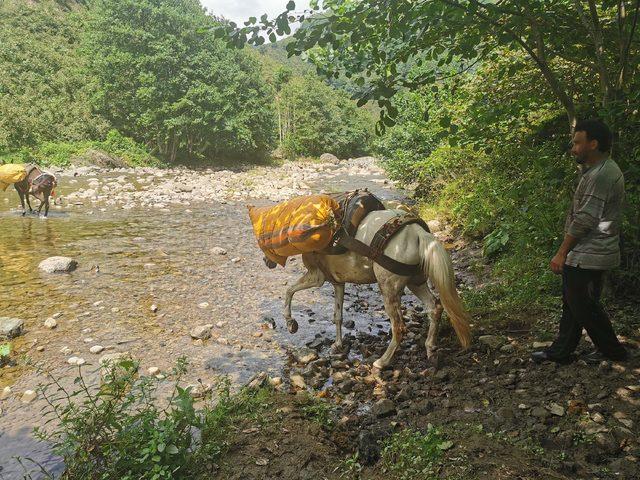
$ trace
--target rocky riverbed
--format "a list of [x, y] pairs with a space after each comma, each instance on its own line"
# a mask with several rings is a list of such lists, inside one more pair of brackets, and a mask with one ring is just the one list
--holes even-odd
[[[334, 405], [332, 429], [306, 426], [294, 406], [280, 409], [287, 413], [272, 430], [250, 426], [229, 457], [234, 466], [219, 478], [339, 478], [334, 466], [356, 452], [362, 478], [382, 478], [375, 463], [380, 454], [378, 441], [405, 427], [423, 430], [430, 424], [440, 427], [451, 440], [441, 478], [549, 479], [638, 478], [638, 407], [640, 403], [640, 363], [634, 338], [624, 339], [634, 355], [629, 363], [592, 366], [579, 362], [570, 366], [534, 365], [527, 359], [542, 330], [554, 331], [555, 325], [549, 319], [497, 323], [491, 318], [474, 319], [474, 347], [462, 353], [446, 321], [441, 332], [440, 364], [427, 364], [424, 349], [426, 317], [418, 300], [407, 294], [404, 313], [409, 331], [390, 369], [377, 372], [370, 364], [388, 346], [388, 323], [376, 286], [348, 286], [345, 300], [346, 352], [335, 354], [328, 349], [335, 335], [331, 319], [333, 304], [331, 286], [296, 294], [293, 313], [301, 325], [298, 334], [288, 334], [281, 315], [283, 290], [304, 271], [296, 258], [285, 269], [267, 270], [255, 245], [244, 204], [267, 204], [299, 194], [367, 187], [385, 199], [402, 197], [370, 158], [341, 163], [286, 163], [279, 167], [246, 168], [235, 171], [172, 169], [103, 170], [85, 167], [62, 172], [56, 205], [47, 221], [19, 216], [13, 191], [0, 196], [1, 241], [0, 315], [23, 320], [21, 335], [13, 340], [12, 363], [0, 370], [0, 387], [11, 386], [9, 393], [0, 393], [0, 464], [5, 478], [19, 478], [19, 465], [9, 457], [19, 455], [32, 457], [54, 471], [60, 471], [60, 462], [49, 454], [48, 445], [34, 441], [30, 428], [41, 423], [38, 413], [45, 403], [33, 390], [46, 377], [35, 368], [41, 366], [70, 383], [81, 368], [90, 378], [104, 355], [129, 354], [140, 360], [143, 374], [164, 375], [182, 354], [191, 362], [185, 382], [200, 386], [214, 382], [219, 375], [228, 375], [236, 385], [270, 379], [284, 394], [309, 391]], [[462, 288], [473, 288], [483, 280], [475, 277], [481, 263], [478, 246], [458, 241], [449, 231], [436, 233], [450, 249]], [[59, 254], [78, 261], [77, 269], [71, 274], [48, 274], [37, 269], [42, 260]], [[274, 460], [256, 464], [257, 452]]]

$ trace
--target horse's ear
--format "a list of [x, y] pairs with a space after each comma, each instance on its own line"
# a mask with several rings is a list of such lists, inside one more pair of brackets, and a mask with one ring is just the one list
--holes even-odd
[[246, 208], [250, 211], [255, 208], [255, 206], [251, 204], [246, 204]]

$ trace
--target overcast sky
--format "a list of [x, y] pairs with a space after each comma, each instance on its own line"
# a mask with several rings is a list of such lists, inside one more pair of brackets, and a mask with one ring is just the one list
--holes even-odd
[[[288, 0], [200, 0], [202, 5], [206, 7], [209, 13], [216, 15], [222, 16], [235, 22], [242, 26], [241, 22], [246, 21], [249, 17], [254, 16], [258, 18], [265, 13], [272, 17], [284, 11]], [[309, 0], [295, 0], [296, 8], [296, 12], [302, 12], [309, 4]]]

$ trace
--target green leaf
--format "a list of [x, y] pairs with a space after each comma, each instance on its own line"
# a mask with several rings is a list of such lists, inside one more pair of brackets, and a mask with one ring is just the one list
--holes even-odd
[[5, 343], [0, 345], [0, 357], [6, 357], [10, 355], [11, 349], [11, 344], [9, 343]]
[[454, 442], [452, 441], [445, 441], [439, 444], [438, 445], [438, 449], [442, 450], [443, 451], [447, 450], [453, 447], [454, 446]]
[[172, 455], [178, 454], [179, 450], [178, 449], [175, 445], [172, 444], [167, 447], [167, 452]]
[[286, 10], [289, 11], [295, 10], [295, 2], [291, 0], [291, 1], [288, 2], [286, 6]]
[[166, 446], [164, 443], [159, 443], [157, 447], [158, 452], [162, 453], [165, 450]]

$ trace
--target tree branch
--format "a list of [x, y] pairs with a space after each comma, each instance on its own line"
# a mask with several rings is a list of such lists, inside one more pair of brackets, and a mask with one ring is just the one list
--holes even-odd
[[618, 80], [618, 89], [621, 90], [624, 88], [626, 81], [627, 73], [629, 64], [630, 50], [633, 39], [637, 25], [639, 17], [640, 9], [640, 0], [637, 0], [635, 6], [635, 11], [630, 33], [623, 50], [622, 55], [620, 62], [620, 72]]

